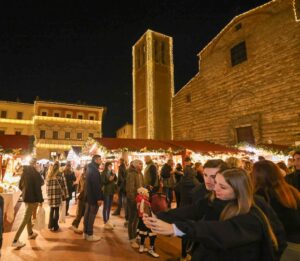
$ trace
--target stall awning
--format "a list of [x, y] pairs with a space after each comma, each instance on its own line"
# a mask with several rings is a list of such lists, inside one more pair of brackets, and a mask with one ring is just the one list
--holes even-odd
[[224, 146], [222, 145], [216, 144], [206, 141], [183, 140], [182, 140], [173, 140], [168, 142], [175, 145], [192, 151], [196, 153], [207, 153], [211, 152], [216, 153], [237, 153], [242, 152], [241, 150]]
[[32, 143], [34, 138], [33, 136], [21, 135], [0, 135], [0, 148], [2, 148], [4, 150], [12, 150], [17, 149], [28, 150], [32, 147]]
[[177, 145], [162, 141], [158, 140], [144, 139], [131, 139], [109, 138], [95, 138], [95, 139], [100, 145], [104, 147], [108, 150], [113, 150], [126, 149], [130, 151], [140, 151], [144, 149], [147, 150], [162, 150], [167, 151], [171, 149], [173, 151], [181, 150], [181, 147], [177, 146]]
[[126, 149], [129, 151], [139, 151], [144, 150], [148, 151], [153, 150], [161, 150], [173, 152], [179, 152], [183, 151], [187, 149], [193, 151], [197, 153], [211, 153], [209, 152], [218, 153], [239, 153], [243, 151], [234, 148], [230, 148], [225, 146], [212, 143], [205, 141], [194, 141], [190, 140], [186, 141], [168, 140], [167, 141], [146, 139], [130, 139], [108, 138], [96, 138], [95, 140], [102, 146], [106, 149], [111, 151], [115, 150]]

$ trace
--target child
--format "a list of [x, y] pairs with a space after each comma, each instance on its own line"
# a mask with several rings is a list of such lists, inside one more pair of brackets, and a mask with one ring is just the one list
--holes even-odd
[[[154, 248], [155, 249], [154, 245], [155, 245], [156, 234], [154, 233], [148, 228], [145, 225], [142, 218], [144, 213], [150, 215], [151, 215], [151, 206], [149, 200], [149, 193], [147, 189], [142, 187], [141, 187], [137, 190], [138, 194], [136, 198], [139, 219], [138, 226], [138, 233], [141, 239], [140, 242], [139, 253], [147, 252], [153, 257], [157, 258], [160, 256], [155, 252]], [[148, 249], [144, 247], [145, 240], [148, 235], [150, 239], [150, 247], [149, 252]]]

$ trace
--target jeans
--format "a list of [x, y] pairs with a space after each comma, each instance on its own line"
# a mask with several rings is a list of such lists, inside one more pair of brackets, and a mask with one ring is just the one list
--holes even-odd
[[50, 212], [49, 219], [48, 228], [51, 229], [57, 230], [59, 227], [58, 223], [59, 215], [59, 207], [50, 207]]
[[118, 206], [116, 210], [114, 211], [119, 214], [121, 210], [123, 204], [123, 200], [125, 195], [124, 194], [121, 190], [119, 190], [118, 195]]
[[82, 217], [84, 216], [85, 210], [85, 204], [84, 200], [78, 200], [77, 210], [76, 215], [76, 217], [72, 223], [72, 225], [76, 227], [77, 229], [78, 227]]
[[31, 218], [33, 211], [38, 205], [38, 203], [25, 203], [25, 207], [26, 207], [24, 216], [22, 221], [14, 238], [14, 241], [17, 241], [19, 238], [25, 227], [26, 225], [27, 227], [27, 231], [29, 236], [30, 235], [33, 233], [32, 226]]
[[129, 240], [135, 239], [136, 237], [136, 233], [138, 221], [137, 205], [135, 200], [134, 200], [127, 198], [128, 216], [128, 232]]
[[112, 204], [113, 200], [113, 195], [106, 195], [108, 196], [104, 196], [103, 214], [103, 218], [105, 225], [108, 222], [110, 214]]
[[123, 196], [123, 206], [125, 213], [125, 220], [128, 221], [128, 209], [127, 198], [125, 194]]
[[97, 212], [98, 212], [99, 206], [97, 205], [92, 205], [88, 203], [87, 202], [85, 206], [84, 223], [84, 233], [90, 236], [93, 235], [93, 227]]
[[168, 187], [163, 187], [163, 191], [166, 195], [168, 204], [168, 207], [171, 208], [171, 204], [173, 200], [173, 189]]
[[66, 217], [68, 215], [69, 205], [69, 203], [72, 198], [72, 193], [71, 196], [68, 198], [66, 198]]

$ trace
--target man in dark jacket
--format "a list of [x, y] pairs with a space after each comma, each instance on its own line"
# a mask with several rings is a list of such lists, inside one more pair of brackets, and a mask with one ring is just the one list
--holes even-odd
[[285, 178], [288, 183], [298, 189], [299, 192], [300, 190], [300, 151], [295, 151], [293, 155], [293, 162], [295, 171], [292, 173], [286, 176]]
[[[120, 163], [118, 171], [118, 179], [117, 183], [118, 187], [118, 206], [117, 208], [112, 215], [120, 215], [121, 210], [123, 205], [126, 205], [122, 203], [125, 201], [126, 193], [126, 168], [125, 161], [122, 157], [120, 160]], [[127, 221], [126, 215], [127, 217], [127, 212], [126, 207], [124, 207], [125, 211], [125, 217]]]
[[144, 158], [146, 165], [146, 167], [144, 171], [144, 184], [151, 193], [154, 193], [158, 191], [159, 187], [159, 182], [158, 171], [156, 166], [149, 155], [148, 155]]
[[223, 160], [219, 159], [212, 159], [214, 160], [209, 160], [204, 164], [203, 169], [203, 175], [204, 183], [197, 186], [192, 190], [192, 202], [195, 203], [199, 200], [204, 198], [207, 195], [214, 189], [215, 183], [215, 177], [218, 172], [221, 172], [227, 169], [227, 165]]
[[84, 220], [84, 227], [83, 238], [89, 241], [98, 241], [102, 238], [93, 234], [93, 227], [97, 212], [103, 201], [103, 194], [101, 190], [102, 186], [99, 169], [99, 165], [101, 164], [101, 155], [94, 155], [90, 164], [88, 164], [87, 171], [85, 187], [86, 195], [86, 200], [87, 200], [85, 209]]
[[19, 188], [22, 192], [22, 196], [25, 203], [26, 208], [24, 217], [16, 234], [12, 243], [12, 247], [19, 248], [25, 246], [25, 243], [19, 241], [19, 238], [26, 225], [27, 227], [28, 235], [28, 239], [34, 239], [37, 237], [37, 233], [33, 232], [31, 218], [33, 211], [37, 208], [38, 204], [42, 205], [43, 199], [41, 187], [43, 183], [43, 179], [39, 173], [36, 169], [36, 165], [37, 161], [33, 158], [30, 162], [30, 166], [24, 166], [23, 172], [19, 184]]

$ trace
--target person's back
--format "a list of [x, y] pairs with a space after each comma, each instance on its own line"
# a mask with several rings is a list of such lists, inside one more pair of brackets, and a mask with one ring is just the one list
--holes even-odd
[[27, 203], [43, 202], [43, 198], [42, 194], [41, 187], [43, 183], [43, 179], [37, 171], [33, 166], [24, 166], [22, 175], [19, 184], [19, 188], [22, 192], [23, 201]]
[[257, 194], [263, 196], [273, 209], [282, 223], [285, 229], [287, 237], [287, 241], [295, 243], [300, 243], [300, 202], [297, 204], [299, 205], [297, 209], [295, 209], [289, 208], [285, 206], [279, 201], [274, 193], [267, 193], [261, 190], [257, 192]]
[[98, 165], [93, 162], [90, 162], [87, 167], [86, 182], [85, 187], [86, 185], [86, 194], [88, 204], [97, 205], [97, 201], [103, 199], [103, 196], [101, 192], [101, 178], [100, 173], [98, 169]]
[[194, 174], [194, 171], [192, 170], [193, 171], [187, 170], [181, 181], [180, 188], [180, 193], [181, 197], [180, 202], [180, 206], [184, 206], [187, 205], [192, 204], [193, 200], [193, 189], [201, 184], [199, 182], [197, 179]]

